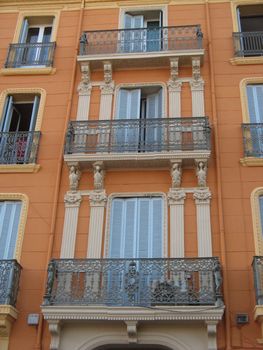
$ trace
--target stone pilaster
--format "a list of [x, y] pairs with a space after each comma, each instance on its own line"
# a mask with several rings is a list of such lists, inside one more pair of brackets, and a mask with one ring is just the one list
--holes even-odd
[[115, 87], [113, 82], [112, 79], [112, 64], [109, 62], [104, 62], [104, 83], [100, 86], [101, 91], [100, 108], [99, 115], [99, 119], [102, 120], [107, 120], [111, 119], [112, 105], [113, 96]]
[[90, 99], [92, 87], [90, 80], [90, 68], [88, 64], [86, 65], [81, 67], [82, 76], [81, 77], [81, 82], [79, 83], [78, 90], [79, 98], [78, 102], [77, 117], [76, 119], [80, 121], [83, 120], [88, 120], [89, 114], [90, 103]]
[[170, 78], [168, 82], [167, 82], [169, 97], [169, 117], [172, 118], [181, 117], [181, 90], [182, 82], [178, 80], [179, 64], [179, 60], [178, 58], [174, 58], [170, 60]]
[[211, 193], [207, 187], [202, 189], [198, 189], [194, 191], [193, 197], [195, 200], [196, 206], [197, 228], [198, 250], [198, 257], [212, 257], [212, 243], [211, 230], [210, 207]]
[[181, 189], [171, 188], [168, 194], [168, 201], [170, 208], [170, 258], [179, 258], [184, 257], [184, 204], [186, 196], [185, 192]]
[[201, 77], [201, 68], [200, 70], [201, 61], [200, 57], [193, 57], [192, 60], [192, 75], [193, 77], [190, 83], [192, 95], [192, 116], [195, 117], [205, 116], [204, 99], [204, 82], [202, 78]]
[[89, 232], [88, 239], [87, 258], [94, 258], [98, 259], [101, 258], [101, 253], [103, 233], [104, 215], [105, 208], [107, 201], [107, 196], [104, 190], [98, 191], [95, 190], [89, 194], [90, 206], [90, 211]]

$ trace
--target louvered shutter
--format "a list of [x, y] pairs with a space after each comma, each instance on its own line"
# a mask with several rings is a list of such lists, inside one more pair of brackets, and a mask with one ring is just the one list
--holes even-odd
[[152, 256], [149, 256], [150, 250], [150, 245], [152, 226], [151, 218], [150, 205], [150, 201], [152, 201], [148, 198], [138, 198], [138, 228], [137, 233], [138, 237], [137, 252], [136, 257], [141, 258], [147, 258]]
[[29, 24], [27, 19], [24, 19], [22, 25], [20, 34], [19, 39], [19, 43], [26, 43], [27, 36], [28, 32]]
[[130, 198], [124, 200], [125, 206], [125, 213], [123, 218], [124, 222], [124, 233], [123, 231], [124, 237], [124, 249], [122, 253], [122, 258], [132, 258], [135, 256], [136, 248], [136, 234], [137, 226], [136, 228], [137, 216], [137, 202], [136, 198]]
[[15, 249], [17, 238], [19, 222], [20, 218], [21, 206], [21, 201], [6, 201], [4, 202], [0, 202], [0, 259], [13, 259], [14, 257]]
[[13, 109], [13, 98], [12, 96], [8, 96], [6, 100], [6, 102], [3, 114], [1, 121], [1, 131], [6, 132], [10, 131], [9, 130], [12, 117]]
[[152, 242], [151, 253], [151, 257], [155, 258], [159, 258], [163, 256], [163, 199], [161, 198], [152, 198]]
[[258, 84], [256, 85], [247, 85], [247, 89], [248, 105], [250, 120], [251, 123], [263, 123], [263, 108], [262, 110], [263, 102], [263, 84]]
[[[162, 116], [162, 88], [158, 93], [152, 94], [147, 96], [146, 107], [146, 117], [149, 118], [154, 119], [163, 117]], [[161, 140], [162, 132], [161, 125], [158, 125], [158, 123], [154, 123], [153, 125], [148, 125], [146, 131], [146, 140], [147, 150], [154, 150], [159, 151], [161, 146], [162, 146]]]
[[34, 101], [31, 117], [29, 131], [34, 131], [35, 129], [36, 122], [39, 106], [40, 101], [40, 97], [36, 95], [34, 99]]
[[120, 258], [123, 243], [124, 229], [123, 229], [124, 207], [124, 201], [125, 200], [116, 198], [117, 199], [113, 199], [112, 204], [111, 212], [110, 229], [110, 242], [109, 257], [112, 258]]

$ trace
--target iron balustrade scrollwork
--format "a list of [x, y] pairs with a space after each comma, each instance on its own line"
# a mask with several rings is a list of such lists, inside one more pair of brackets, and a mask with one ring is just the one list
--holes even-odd
[[234, 47], [234, 55], [238, 57], [257, 56], [262, 56], [263, 54], [263, 31], [257, 31], [253, 32], [237, 32], [233, 33]]
[[251, 123], [249, 124], [245, 123], [247, 124], [242, 124], [243, 139], [244, 151], [244, 155], [247, 157], [263, 157], [263, 123]]
[[263, 256], [255, 256], [252, 263], [254, 275], [254, 280], [256, 303], [258, 305], [263, 305]]
[[124, 306], [142, 306], [146, 307], [168, 305], [172, 306], [181, 305], [211, 305], [222, 306], [223, 302], [221, 289], [222, 283], [221, 267], [218, 258], [182, 258], [174, 259], [170, 258], [112, 259], [69, 259], [51, 260], [48, 271], [49, 273], [43, 305], [87, 305]]
[[18, 293], [19, 286], [19, 282], [21, 270], [22, 269], [20, 265], [18, 264], [16, 260], [0, 260], [0, 305], [10, 305], [15, 307]]
[[0, 164], [25, 164], [36, 163], [37, 156], [40, 137], [40, 131], [31, 132], [27, 131], [24, 132], [0, 132]]
[[80, 55], [118, 54], [123, 53], [168, 51], [201, 49], [203, 48], [202, 39], [203, 41], [203, 36], [200, 25], [191, 25], [187, 26], [172, 26], [168, 27], [146, 28], [123, 29], [91, 31], [83, 32], [80, 38]]
[[66, 137], [65, 154], [80, 153], [85, 153], [90, 154], [103, 152], [104, 153], [121, 153], [125, 152], [129, 153], [162, 152], [201, 150], [210, 150], [210, 129], [209, 122], [207, 117], [198, 117], [194, 118], [166, 118], [144, 119], [122, 119], [108, 120], [86, 121], [70, 121], [68, 128]]
[[47, 43], [22, 43], [10, 44], [5, 64], [5, 68], [12, 68], [42, 66], [49, 67], [53, 65], [54, 54], [56, 43], [54, 42]]

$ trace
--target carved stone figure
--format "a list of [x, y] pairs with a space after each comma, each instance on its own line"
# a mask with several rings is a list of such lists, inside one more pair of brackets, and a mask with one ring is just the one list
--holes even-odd
[[201, 187], [205, 187], [206, 185], [207, 167], [206, 163], [201, 161], [197, 163], [197, 166], [196, 173], [198, 181], [198, 186]]
[[181, 179], [182, 171], [181, 167], [179, 163], [175, 163], [172, 165], [171, 172], [172, 182], [172, 186], [173, 188], [177, 188], [180, 187], [181, 183]]
[[71, 166], [70, 168], [69, 179], [69, 183], [70, 191], [77, 191], [80, 178], [81, 174], [80, 170], [75, 166]]
[[93, 167], [94, 167], [94, 189], [97, 190], [102, 190], [104, 186], [104, 170], [102, 169], [102, 165], [99, 163], [95, 163]]

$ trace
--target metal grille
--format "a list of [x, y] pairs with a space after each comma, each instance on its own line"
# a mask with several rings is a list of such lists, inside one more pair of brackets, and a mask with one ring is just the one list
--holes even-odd
[[15, 307], [18, 292], [21, 267], [17, 262], [16, 260], [0, 260], [0, 305], [11, 305]]
[[0, 164], [22, 164], [35, 163], [36, 161], [39, 143], [40, 136], [40, 132], [32, 132], [26, 131], [28, 132], [0, 132]]
[[263, 305], [263, 257], [261, 256], [255, 256], [253, 260], [253, 265], [252, 263], [254, 274], [254, 283], [256, 295], [256, 304], [259, 305]]
[[7, 57], [5, 64], [5, 68], [16, 68], [26, 66], [44, 66], [48, 67], [53, 65], [53, 60], [55, 47], [56, 43], [52, 42], [50, 43], [24, 43], [10, 44]]
[[235, 32], [237, 33], [233, 33], [235, 56], [241, 57], [246, 56], [259, 56], [263, 55], [263, 32]]
[[244, 155], [248, 157], [263, 157], [263, 123], [253, 123], [249, 124], [242, 124], [243, 137], [244, 151]]
[[145, 152], [169, 152], [179, 150], [210, 150], [210, 129], [207, 117], [198, 117], [196, 118], [170, 118], [115, 120], [85, 121], [71, 121], [68, 127], [65, 151], [66, 154], [77, 153], [89, 153], [89, 154], [102, 152], [111, 153], [134, 152], [142, 153]]
[[222, 281], [220, 265], [218, 258], [203, 258], [163, 259], [85, 259], [81, 260], [71, 259], [51, 260], [48, 270], [48, 279], [44, 301], [44, 305], [96, 305], [119, 306], [143, 306], [147, 307], [161, 305], [222, 305], [221, 285]]
[[201, 31], [200, 25], [188, 25], [190, 26], [149, 28], [127, 29], [100, 31], [93, 31], [83, 32], [83, 33], [80, 39], [80, 55], [87, 55], [110, 54], [121, 53], [144, 52], [169, 51], [179, 50], [202, 49], [202, 41], [203, 35]]

